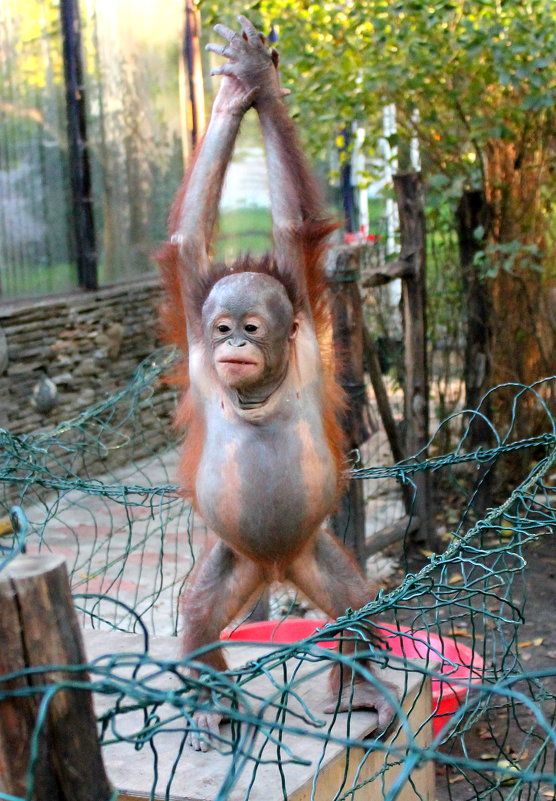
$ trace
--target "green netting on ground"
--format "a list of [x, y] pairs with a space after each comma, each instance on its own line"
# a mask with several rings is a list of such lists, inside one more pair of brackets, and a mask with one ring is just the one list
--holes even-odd
[[[140, 367], [125, 391], [50, 432], [18, 438], [0, 430], [0, 514], [15, 510], [17, 533], [1, 541], [3, 565], [19, 552], [53, 551], [66, 557], [76, 604], [90, 645], [89, 683], [78, 689], [94, 689], [105, 758], [109, 765], [128, 763], [131, 773], [143, 773], [143, 789], [153, 798], [190, 798], [191, 769], [198, 770], [199, 759], [217, 761], [207, 799], [285, 799], [305, 769], [317, 776], [305, 798], [548, 799], [556, 796], [556, 653], [533, 668], [522, 631], [527, 617], [526, 581], [540, 546], [553, 539], [556, 528], [556, 427], [545, 401], [554, 390], [554, 378], [530, 387], [512, 386], [515, 402], [503, 428], [491, 426], [492, 440], [488, 447], [471, 447], [474, 421], [485, 418], [483, 411], [461, 413], [446, 421], [431, 440], [428, 459], [362, 468], [354, 475], [369, 484], [385, 477], [412, 485], [418, 471], [430, 470], [436, 484], [435, 525], [448, 532], [438, 550], [417, 567], [407, 558], [401, 581], [360, 611], [352, 612], [301, 641], [253, 651], [246, 665], [242, 660], [225, 675], [205, 670], [201, 680], [189, 678], [179, 647], [179, 598], [207, 533], [173, 487], [176, 453], [166, 419], [156, 416], [157, 383], [174, 355], [161, 350]], [[315, 699], [332, 663], [349, 661], [342, 651], [318, 646], [335, 638], [336, 642], [361, 635], [378, 670], [367, 678], [382, 685], [396, 710], [395, 724], [387, 734], [359, 737], [361, 714], [327, 715]], [[211, 705], [225, 708], [231, 720], [212, 753], [193, 753], [185, 743], [186, 733], [208, 687], [212, 692]], [[337, 745], [352, 745], [347, 765], [330, 796], [319, 795], [318, 777]], [[516, 440], [515, 422], [523, 411], [544, 418], [542, 435]], [[481, 513], [477, 501], [494, 468], [507, 488]], [[444, 426], [460, 433], [457, 447], [449, 453], [436, 452]], [[403, 691], [399, 701], [384, 683], [396, 675]], [[0, 702], [15, 691], [0, 677]], [[429, 676], [433, 678], [433, 701], [424, 695]], [[381, 631], [390, 649], [379, 648], [375, 635]], [[52, 688], [47, 684], [24, 691], [37, 694]], [[32, 763], [26, 799], [33, 798]], [[499, 392], [509, 392], [508, 387], [492, 390], [493, 407]], [[233, 641], [229, 645], [232, 656], [243, 644]], [[37, 724], [45, 725], [46, 703]]]

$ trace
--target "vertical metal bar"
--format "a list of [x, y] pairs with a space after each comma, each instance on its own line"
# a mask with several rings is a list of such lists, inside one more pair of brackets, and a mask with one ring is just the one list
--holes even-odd
[[352, 137], [350, 130], [346, 124], [342, 130], [342, 136], [344, 140], [344, 145], [340, 149], [340, 155], [345, 159], [341, 165], [340, 170], [340, 180], [345, 226], [347, 232], [353, 232], [357, 230], [352, 181], [352, 168], [351, 155], [349, 151]]
[[73, 221], [75, 237], [79, 285], [86, 289], [96, 289], [98, 285], [96, 241], [91, 185], [90, 164], [87, 140], [85, 94], [81, 48], [81, 27], [77, 0], [60, 0], [60, 9], [63, 40], [63, 50], [69, 158], [73, 208]]

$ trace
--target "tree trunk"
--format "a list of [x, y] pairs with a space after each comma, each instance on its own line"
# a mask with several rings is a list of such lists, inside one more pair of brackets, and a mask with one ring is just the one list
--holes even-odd
[[[492, 211], [490, 241], [496, 273], [491, 280], [492, 310], [492, 347], [493, 383], [516, 382], [528, 385], [556, 372], [554, 309], [550, 307], [552, 289], [543, 275], [541, 257], [546, 248], [546, 218], [542, 208], [540, 191], [543, 160], [528, 142], [520, 152], [516, 144], [495, 140], [488, 144], [486, 162], [486, 197]], [[546, 420], [533, 395], [525, 395], [516, 416], [515, 433], [517, 437], [530, 436], [546, 427]], [[497, 393], [495, 413], [498, 419], [507, 423], [512, 412], [511, 406], [516, 389], [511, 387]], [[539, 248], [539, 254], [527, 250], [532, 246]], [[521, 243], [518, 247], [509, 243]]]

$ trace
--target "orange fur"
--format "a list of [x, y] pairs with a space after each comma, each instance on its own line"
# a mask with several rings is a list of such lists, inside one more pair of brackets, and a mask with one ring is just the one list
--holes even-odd
[[201, 457], [205, 435], [205, 422], [202, 410], [196, 408], [190, 391], [185, 390], [182, 395], [177, 408], [174, 424], [180, 430], [186, 431], [181, 450], [179, 467], [180, 489], [180, 494], [187, 498], [197, 511], [197, 503], [195, 485], [195, 481]]

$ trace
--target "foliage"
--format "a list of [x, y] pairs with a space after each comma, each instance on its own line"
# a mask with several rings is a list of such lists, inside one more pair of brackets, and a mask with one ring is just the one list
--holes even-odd
[[[556, 11], [550, 0], [533, 0], [518, 4], [501, 0], [432, 0], [426, 3], [418, 0], [356, 0], [340, 5], [332, 0], [309, 4], [306, 0], [256, 0], [249, 11], [268, 31], [272, 23], [278, 32], [284, 82], [293, 90], [298, 113], [303, 112], [304, 126], [311, 126], [311, 140], [319, 145], [344, 121], [374, 122], [378, 108], [387, 103], [396, 103], [402, 132], [417, 131], [431, 164], [443, 172], [451, 170], [465, 175], [470, 184], [476, 184], [483, 169], [485, 147], [491, 138], [519, 142], [526, 146], [533, 134], [550, 135], [556, 93], [556, 67], [550, 53], [556, 37]], [[211, 20], [224, 12], [220, 2], [203, 2], [202, 8]], [[233, 3], [226, 5], [227, 22], [235, 10]]]
[[[430, 209], [442, 210], [452, 220], [458, 200], [465, 190], [482, 190], [490, 210], [489, 228], [476, 230], [480, 253], [476, 265], [492, 296], [492, 347], [493, 381], [529, 381], [555, 371], [554, 310], [549, 288], [555, 277], [550, 271], [554, 246], [555, 135], [556, 65], [551, 55], [556, 37], [556, 8], [550, 0], [529, 0], [520, 4], [505, 0], [351, 0], [347, 2], [292, 0], [256, 0], [247, 11], [267, 32], [273, 26], [279, 37], [283, 83], [292, 90], [291, 109], [302, 121], [302, 131], [314, 156], [319, 155], [335, 140], [346, 124], [355, 122], [366, 129], [370, 155], [382, 136], [381, 108], [395, 103], [398, 129], [389, 142], [398, 148], [400, 169], [405, 170], [409, 139], [418, 136]], [[202, 4], [209, 17], [222, 14], [221, 3], [210, 0]], [[227, 23], [233, 23], [234, 2], [226, 6]], [[523, 343], [517, 351], [511, 343]]]

